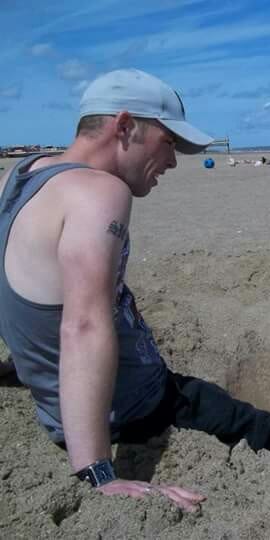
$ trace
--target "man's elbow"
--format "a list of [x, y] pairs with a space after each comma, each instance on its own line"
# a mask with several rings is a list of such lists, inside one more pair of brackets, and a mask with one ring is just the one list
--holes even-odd
[[67, 318], [63, 318], [61, 325], [60, 332], [61, 340], [69, 341], [70, 340], [82, 339], [87, 336], [92, 335], [97, 335], [105, 332], [114, 327], [113, 318], [111, 313], [109, 314], [103, 314], [103, 316], [98, 316], [90, 314], [83, 316], [79, 316], [66, 319]]

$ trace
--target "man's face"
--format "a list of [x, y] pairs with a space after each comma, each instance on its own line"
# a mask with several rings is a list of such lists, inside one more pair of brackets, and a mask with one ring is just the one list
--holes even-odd
[[140, 123], [137, 124], [131, 136], [128, 148], [125, 153], [124, 160], [124, 177], [134, 196], [143, 197], [147, 195], [156, 184], [157, 186], [159, 176], [164, 174], [168, 168], [173, 168], [177, 165], [175, 153], [175, 142], [174, 135], [157, 121], [146, 122], [146, 125], [140, 126]]

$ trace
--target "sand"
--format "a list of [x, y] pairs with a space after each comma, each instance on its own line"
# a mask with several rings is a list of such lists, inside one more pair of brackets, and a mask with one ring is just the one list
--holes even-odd
[[[192, 374], [218, 383], [242, 399], [248, 400], [260, 407], [270, 409], [270, 243], [269, 232], [270, 166], [256, 167], [246, 164], [228, 167], [226, 155], [214, 155], [216, 166], [212, 171], [203, 167], [204, 155], [193, 157], [180, 157], [178, 169], [167, 174], [149, 197], [134, 203], [131, 231], [133, 241], [128, 273], [128, 283], [135, 291], [139, 306], [147, 320], [152, 326], [161, 350], [170, 366], [185, 374]], [[270, 509], [270, 452], [263, 450], [256, 454], [242, 440], [232, 451], [212, 437], [202, 433], [171, 430], [159, 439], [153, 439], [145, 446], [114, 446], [115, 466], [121, 477], [173, 483], [202, 492], [208, 497], [200, 513], [193, 515], [184, 513], [163, 497], [155, 495], [138, 500], [117, 496], [108, 499], [69, 476], [71, 471], [66, 454], [54, 446], [37, 424], [34, 410], [28, 390], [9, 377], [0, 381], [0, 471], [0, 539], [30, 539], [151, 540], [240, 540], [270, 539], [269, 513]], [[248, 154], [237, 158], [256, 159], [261, 156]], [[0, 160], [0, 166], [9, 164], [7, 160]], [[2, 347], [2, 357], [8, 354]]]

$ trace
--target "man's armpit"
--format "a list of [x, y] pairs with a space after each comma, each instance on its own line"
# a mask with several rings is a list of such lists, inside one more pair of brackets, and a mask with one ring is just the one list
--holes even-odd
[[124, 239], [127, 233], [127, 228], [124, 224], [117, 222], [119, 221], [113, 220], [108, 227], [107, 232], [112, 234], [118, 238], [122, 240]]

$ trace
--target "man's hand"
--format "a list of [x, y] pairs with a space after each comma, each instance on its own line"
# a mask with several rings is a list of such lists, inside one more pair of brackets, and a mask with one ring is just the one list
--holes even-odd
[[184, 489], [177, 486], [153, 485], [146, 482], [117, 479], [96, 489], [105, 495], [109, 496], [118, 494], [121, 495], [126, 495], [137, 498], [142, 498], [145, 496], [159, 492], [160, 493], [167, 497], [183, 510], [190, 512], [196, 512], [200, 507], [200, 503], [206, 500], [205, 496], [197, 494], [189, 490]]

